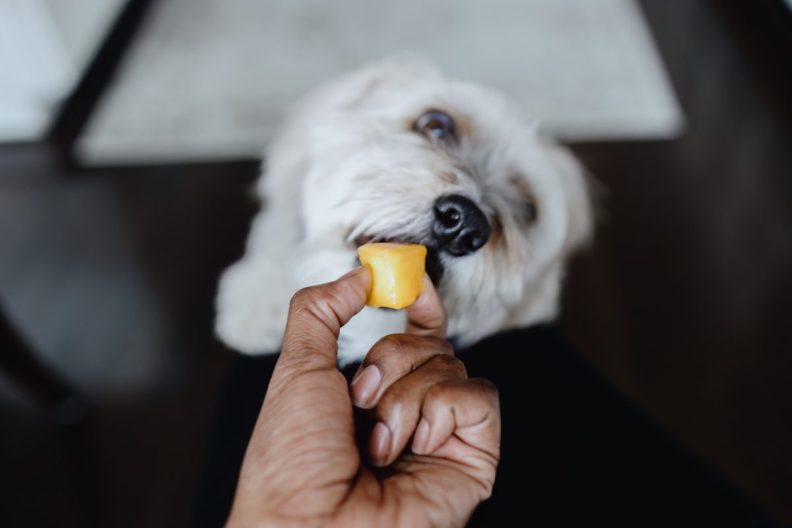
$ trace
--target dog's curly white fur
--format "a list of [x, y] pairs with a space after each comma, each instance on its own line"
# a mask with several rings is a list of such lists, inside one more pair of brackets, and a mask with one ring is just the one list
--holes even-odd
[[[278, 352], [291, 295], [301, 287], [333, 280], [356, 265], [355, 241], [362, 235], [374, 239], [425, 241], [433, 216], [433, 203], [443, 195], [461, 195], [473, 201], [487, 217], [492, 231], [487, 243], [474, 253], [460, 257], [438, 251], [445, 273], [437, 286], [448, 314], [449, 334], [463, 347], [498, 331], [553, 319], [557, 313], [566, 257], [591, 236], [592, 212], [584, 171], [568, 150], [541, 136], [533, 122], [524, 119], [497, 94], [476, 85], [446, 77], [422, 59], [402, 56], [378, 62], [318, 90], [292, 111], [282, 131], [267, 150], [265, 173], [256, 187], [264, 206], [253, 222], [244, 257], [223, 273], [218, 292], [216, 332], [227, 345], [249, 354]], [[404, 313], [367, 308], [343, 329], [339, 344], [339, 360], [343, 363], [362, 359], [376, 339], [404, 329]], [[452, 144], [433, 141], [414, 130], [415, 119], [431, 108], [441, 110], [454, 118], [459, 133]]]

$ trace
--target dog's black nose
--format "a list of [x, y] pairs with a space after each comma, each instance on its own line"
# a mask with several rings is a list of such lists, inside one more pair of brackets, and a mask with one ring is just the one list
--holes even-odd
[[438, 248], [446, 251], [455, 256], [463, 256], [474, 252], [481, 248], [488, 240], [490, 233], [490, 226], [485, 215], [474, 202], [467, 198], [459, 195], [447, 195], [438, 199], [434, 205], [434, 221], [432, 227], [433, 232]]

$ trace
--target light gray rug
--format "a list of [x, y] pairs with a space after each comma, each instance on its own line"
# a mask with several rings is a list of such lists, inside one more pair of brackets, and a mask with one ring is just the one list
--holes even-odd
[[127, 0], [0, 0], [0, 141], [34, 141], [42, 138], [63, 101], [74, 88], [106, 34]]
[[548, 131], [566, 140], [589, 140], [673, 137], [680, 132], [684, 121], [642, 15], [633, 0], [346, 0], [340, 3], [323, 0], [159, 0], [118, 77], [78, 143], [78, 155], [88, 164], [146, 163], [258, 156], [277, 126], [285, 108], [310, 88], [361, 63], [400, 51], [419, 51], [434, 59], [446, 72], [500, 89], [541, 120]]

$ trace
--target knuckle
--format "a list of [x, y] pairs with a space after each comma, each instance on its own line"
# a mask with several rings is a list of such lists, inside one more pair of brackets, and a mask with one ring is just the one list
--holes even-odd
[[385, 357], [396, 360], [400, 363], [407, 362], [415, 367], [414, 363], [417, 356], [422, 356], [427, 344], [423, 342], [423, 338], [409, 334], [389, 334], [377, 341], [370, 351], [368, 358], [380, 360]]
[[486, 398], [491, 405], [495, 406], [499, 406], [499, 392], [496, 386], [489, 380], [485, 378], [474, 378], [469, 380], [470, 386], [479, 393]]
[[301, 310], [313, 302], [316, 296], [316, 287], [306, 287], [299, 290], [292, 296], [290, 303], [290, 310], [295, 311]]
[[496, 395], [498, 394], [498, 390], [496, 386], [489, 379], [483, 378], [473, 378], [469, 381], [474, 384], [478, 387], [484, 392], [490, 393]]
[[383, 337], [375, 344], [375, 348], [379, 350], [397, 350], [401, 349], [404, 345], [404, 334], [390, 334]]
[[337, 290], [329, 285], [316, 285], [302, 288], [293, 295], [290, 302], [289, 311], [290, 315], [304, 314], [309, 313], [324, 321], [329, 321], [335, 317], [335, 311], [334, 307], [341, 305], [343, 301], [338, 294]]
[[409, 393], [398, 387], [392, 387], [383, 394], [377, 407], [377, 414], [379, 417], [384, 419], [399, 411], [409, 400]]
[[435, 336], [427, 336], [423, 338], [426, 342], [430, 343], [433, 348], [437, 350], [438, 354], [452, 355], [454, 354], [454, 350], [451, 344], [447, 339]]
[[466, 370], [464, 365], [460, 359], [452, 355], [440, 354], [432, 358], [435, 367], [443, 371], [451, 373], [462, 377], [466, 377]]
[[426, 401], [434, 405], [444, 406], [450, 400], [449, 396], [450, 396], [449, 386], [443, 383], [439, 383], [429, 388], [426, 393], [425, 398]]
[[404, 348], [403, 338], [401, 334], [390, 334], [379, 339], [370, 350], [366, 358], [366, 363], [376, 362], [380, 362], [389, 357], [399, 354]]
[[450, 404], [458, 401], [463, 394], [471, 395], [480, 401], [484, 401], [488, 405], [494, 407], [499, 407], [499, 397], [498, 390], [492, 382], [483, 378], [474, 378], [463, 380], [446, 380], [432, 386], [426, 393], [426, 398], [433, 400], [439, 404]]

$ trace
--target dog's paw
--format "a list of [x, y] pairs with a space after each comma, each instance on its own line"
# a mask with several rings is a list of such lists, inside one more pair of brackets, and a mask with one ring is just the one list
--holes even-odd
[[285, 328], [290, 297], [293, 293], [293, 281], [284, 268], [266, 257], [259, 256], [252, 258], [245, 258], [226, 270], [220, 281], [216, 303], [217, 315], [215, 326], [216, 335], [228, 346], [243, 353], [254, 355], [278, 352], [281, 346], [283, 334]]

